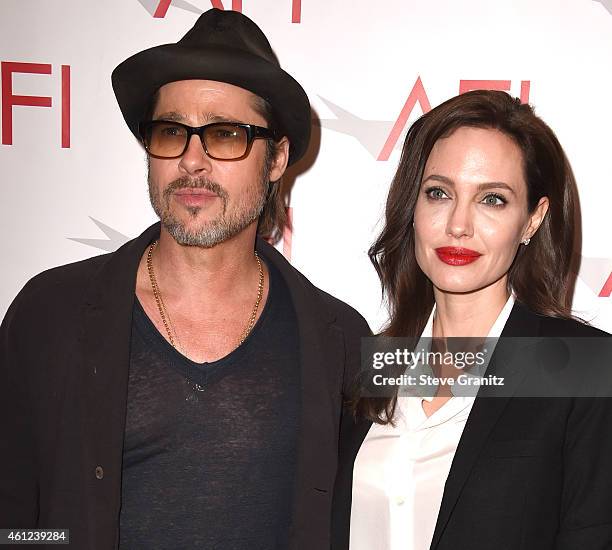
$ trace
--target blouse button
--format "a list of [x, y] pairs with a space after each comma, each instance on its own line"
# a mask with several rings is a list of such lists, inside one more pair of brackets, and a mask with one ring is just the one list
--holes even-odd
[[98, 480], [99, 480], [103, 479], [104, 475], [104, 471], [102, 467], [101, 466], [97, 466], [95, 470], [95, 475]]

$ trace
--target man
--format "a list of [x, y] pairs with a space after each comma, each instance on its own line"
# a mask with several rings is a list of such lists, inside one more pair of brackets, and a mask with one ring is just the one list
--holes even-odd
[[208, 10], [179, 42], [147, 49], [121, 63], [113, 72], [113, 86], [125, 120], [148, 152], [150, 200], [161, 221], [115, 252], [47, 271], [31, 279], [10, 307], [0, 330], [0, 528], [70, 528], [70, 546], [80, 549], [199, 548], [214, 549], [327, 548], [342, 402], [358, 364], [360, 336], [370, 332], [361, 315], [313, 286], [258, 235], [281, 223], [283, 210], [277, 186], [285, 168], [303, 156], [310, 136], [310, 106], [302, 87], [281, 69], [264, 35], [252, 21], [237, 12]]

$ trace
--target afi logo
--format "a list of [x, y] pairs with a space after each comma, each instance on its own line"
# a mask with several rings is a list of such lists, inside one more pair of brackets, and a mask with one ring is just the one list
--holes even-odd
[[[385, 120], [368, 120], [362, 119], [327, 100], [321, 97], [326, 106], [334, 113], [336, 119], [321, 119], [321, 125], [328, 129], [353, 136], [364, 146], [373, 157], [380, 161], [387, 161], [394, 149], [400, 146], [399, 139], [406, 128], [408, 121], [417, 105], [423, 114], [429, 112], [432, 107], [423, 83], [419, 75], [412, 88], [399, 115], [395, 121]], [[459, 94], [476, 89], [486, 89], [510, 91], [512, 82], [508, 80], [459, 80]], [[520, 81], [520, 100], [524, 103], [529, 102], [530, 81]]]
[[[44, 74], [49, 75], [53, 74], [51, 64], [16, 62], [0, 62], [1, 87], [1, 110], [2, 116], [1, 139], [2, 145], [13, 145], [13, 106], [52, 107], [52, 98], [45, 96], [36, 96], [14, 95], [13, 90], [13, 84], [12, 77], [14, 73]], [[70, 148], [70, 65], [62, 65], [60, 69], [61, 79], [61, 148]]]
[[[424, 115], [432, 109], [420, 77], [419, 75], [412, 89], [377, 159], [384, 161], [388, 160], [392, 151], [396, 145], [401, 133], [405, 128], [408, 120], [417, 102], [418, 102]], [[495, 90], [510, 91], [511, 87], [511, 81], [507, 80], [460, 80], [459, 87], [459, 94], [478, 89], [485, 90]], [[530, 81], [521, 81], [520, 99], [522, 103], [528, 103], [529, 99], [530, 85]]]
[[[164, 18], [168, 10], [171, 5], [199, 14], [203, 13], [203, 10], [184, 0], [138, 0], [154, 18]], [[224, 10], [226, 4], [230, 10], [242, 12], [242, 0], [231, 0], [231, 8], [229, 8], [230, 0], [210, 0], [211, 7]], [[291, 4], [292, 13], [291, 18], [292, 23], [301, 23], [301, 0], [289, 0]]]
[[610, 272], [610, 274], [604, 285], [601, 290], [598, 296], [601, 297], [610, 297], [612, 294], [612, 272]]

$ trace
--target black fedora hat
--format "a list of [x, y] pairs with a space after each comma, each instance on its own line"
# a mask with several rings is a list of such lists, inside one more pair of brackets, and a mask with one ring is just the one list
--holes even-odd
[[196, 79], [211, 80], [232, 84], [250, 91], [264, 99], [271, 105], [278, 130], [290, 140], [289, 165], [303, 156], [309, 143], [311, 124], [311, 113], [308, 97], [298, 82], [282, 69], [267, 39], [259, 27], [250, 19], [241, 13], [213, 8], [201, 15], [192, 28], [176, 43], [157, 46], [131, 56], [116, 67], [112, 74], [112, 85], [122, 113], [132, 133], [139, 139], [138, 127], [155, 92], [163, 85], [175, 81]]

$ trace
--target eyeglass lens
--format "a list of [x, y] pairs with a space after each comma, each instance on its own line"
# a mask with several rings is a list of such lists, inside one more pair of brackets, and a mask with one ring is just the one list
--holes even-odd
[[[204, 129], [202, 136], [205, 148], [209, 155], [214, 158], [228, 160], [242, 157], [246, 152], [248, 145], [248, 137], [246, 128], [229, 124], [214, 124]], [[163, 122], [157, 121], [148, 127], [146, 138], [148, 150], [153, 155], [163, 157], [178, 157], [185, 151], [188, 138], [187, 128], [171, 122]]]

